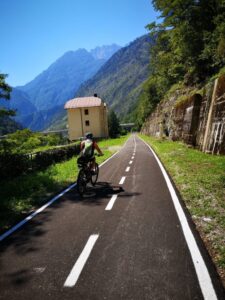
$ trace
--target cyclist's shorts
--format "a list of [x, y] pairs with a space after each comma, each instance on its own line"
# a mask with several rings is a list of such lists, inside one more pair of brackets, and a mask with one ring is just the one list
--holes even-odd
[[77, 162], [78, 165], [83, 165], [89, 162], [90, 161], [92, 161], [96, 158], [93, 156], [89, 157], [81, 156], [82, 157], [78, 157]]

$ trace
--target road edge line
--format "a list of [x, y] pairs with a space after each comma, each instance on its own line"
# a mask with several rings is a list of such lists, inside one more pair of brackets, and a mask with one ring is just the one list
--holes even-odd
[[180, 222], [183, 233], [190, 253], [199, 283], [203, 296], [205, 300], [216, 300], [218, 299], [210, 276], [207, 267], [198, 247], [197, 243], [188, 223], [187, 219], [179, 200], [175, 190], [169, 177], [164, 167], [159, 159], [157, 155], [150, 145], [138, 136], [139, 139], [146, 144], [153, 154], [161, 170], [165, 180], [171, 196], [178, 218]]
[[[0, 236], [0, 242], [13, 233], [18, 229], [24, 225], [33, 218], [44, 210], [70, 190], [77, 185], [77, 182], [76, 182], [69, 186], [59, 194], [55, 196], [45, 204], [26, 217], [26, 218], [21, 221], [8, 230], [2, 234]], [[129, 139], [129, 137], [126, 142], [125, 142], [123, 146], [120, 150], [116, 152], [102, 163], [98, 166], [101, 167], [106, 163], [112, 158], [120, 152], [126, 144]]]
[[45, 204], [26, 217], [26, 218], [21, 221], [1, 235], [0, 236], [0, 241], [4, 240], [5, 238], [14, 232], [25, 224], [32, 219], [57, 200], [74, 187], [76, 186], [76, 183], [74, 183], [68, 187], [59, 194], [54, 197]]

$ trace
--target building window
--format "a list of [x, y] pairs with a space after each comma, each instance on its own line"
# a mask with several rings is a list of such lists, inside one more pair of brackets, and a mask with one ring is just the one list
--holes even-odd
[[87, 109], [85, 109], [85, 115], [89, 115], [89, 110]]
[[90, 126], [90, 124], [89, 120], [86, 120], [85, 123], [86, 126]]

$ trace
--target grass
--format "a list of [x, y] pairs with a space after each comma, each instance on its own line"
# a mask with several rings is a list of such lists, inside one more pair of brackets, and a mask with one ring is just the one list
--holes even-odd
[[180, 142], [174, 142], [167, 140], [161, 140], [151, 137], [140, 135], [144, 140], [151, 145], [160, 158], [176, 185], [193, 219], [202, 238], [203, 239], [223, 281], [225, 284], [225, 196], [225, 156], [215, 156], [203, 153], [197, 150], [189, 148], [188, 146]]
[[[33, 173], [26, 175], [22, 175], [12, 180], [1, 182], [0, 197], [0, 233], [2, 233], [36, 208], [45, 203], [52, 196], [69, 185], [75, 182], [78, 174], [78, 170], [76, 162], [77, 158], [76, 157], [64, 162], [55, 164], [47, 168], [46, 170]], [[121, 147], [129, 136], [124, 136], [120, 138], [104, 140], [98, 143], [104, 154], [102, 157], [97, 157], [97, 162], [100, 163], [107, 159]]]

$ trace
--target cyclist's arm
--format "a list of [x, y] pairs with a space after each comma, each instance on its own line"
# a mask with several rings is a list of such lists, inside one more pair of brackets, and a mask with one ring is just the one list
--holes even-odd
[[94, 149], [98, 151], [97, 152], [101, 155], [103, 155], [102, 151], [101, 150], [97, 144], [98, 143], [94, 142]]
[[82, 142], [80, 144], [80, 150], [81, 152], [84, 148], [85, 144], [86, 143]]

